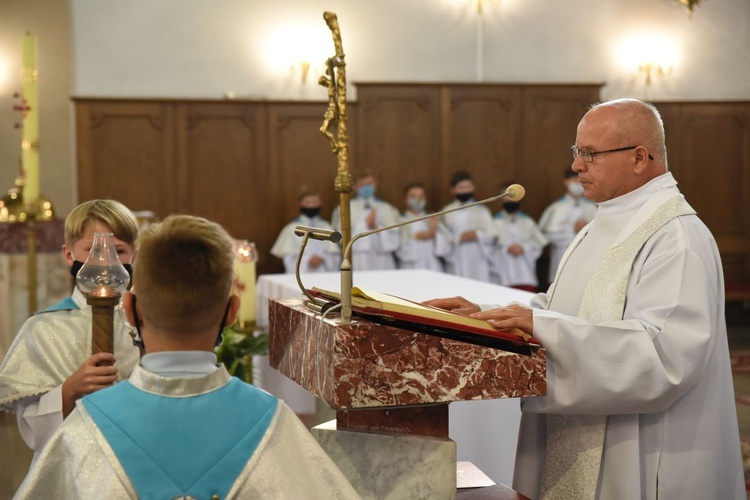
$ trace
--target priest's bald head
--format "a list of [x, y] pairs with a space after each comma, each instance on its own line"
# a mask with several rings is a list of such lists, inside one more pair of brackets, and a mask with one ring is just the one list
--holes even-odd
[[576, 143], [572, 148], [574, 159], [572, 169], [579, 174], [579, 181], [583, 187], [586, 198], [599, 203], [613, 199], [635, 190], [667, 171], [667, 157], [663, 124], [659, 113], [654, 106], [635, 99], [619, 99], [594, 105], [578, 124]]
[[220, 225], [199, 217], [176, 214], [148, 228], [138, 241], [137, 251], [138, 259], [133, 272], [134, 291], [125, 295], [123, 304], [130, 323], [136, 326], [144, 344], [146, 353], [161, 351], [196, 350], [212, 351], [222, 328], [234, 322], [239, 305], [239, 298], [231, 293], [234, 273], [233, 240]]

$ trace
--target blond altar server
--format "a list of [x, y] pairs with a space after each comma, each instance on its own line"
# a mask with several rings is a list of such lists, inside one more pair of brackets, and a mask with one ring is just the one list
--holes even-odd
[[[490, 210], [484, 204], [443, 215], [441, 218], [440, 229], [446, 233], [446, 244], [438, 246], [437, 253], [445, 259], [447, 272], [460, 276], [487, 282], [490, 282], [490, 262], [496, 240], [496, 233]], [[458, 207], [474, 201], [474, 184], [470, 174], [464, 171], [459, 171], [451, 177], [451, 193], [457, 199], [440, 210], [446, 210]]]
[[596, 213], [596, 204], [585, 198], [583, 188], [578, 180], [578, 171], [566, 169], [563, 180], [563, 184], [567, 193], [547, 207], [540, 218], [538, 226], [550, 243], [550, 256], [548, 280], [549, 284], [553, 281], [562, 256], [565, 251], [572, 242], [576, 234], [593, 219]]
[[[285, 226], [279, 234], [271, 250], [271, 254], [283, 260], [285, 273], [294, 273], [302, 239], [294, 233], [294, 229], [299, 225], [324, 229], [332, 229], [331, 224], [320, 216], [320, 212], [322, 203], [319, 193], [304, 188], [298, 197], [300, 214], [296, 219]], [[323, 272], [331, 272], [339, 269], [339, 249], [337, 245], [329, 241], [321, 241], [313, 239], [308, 239], [300, 266], [300, 273]]]
[[171, 216], [145, 230], [138, 242], [138, 261], [133, 274], [135, 295], [127, 292], [123, 300], [128, 319], [136, 327], [145, 355], [128, 380], [83, 398], [50, 441], [16, 495], [17, 499], [61, 498], [91, 499], [112, 498], [222, 498], [312, 498], [319, 499], [358, 498], [355, 491], [292, 411], [278, 398], [228, 375], [223, 365], [217, 365], [214, 347], [224, 327], [234, 322], [239, 306], [239, 297], [231, 295], [234, 259], [231, 237], [217, 224], [194, 216]]
[[[350, 200], [351, 237], [360, 233], [383, 227], [392, 225], [398, 222], [399, 216], [397, 209], [390, 204], [376, 197], [377, 182], [373, 174], [366, 170], [357, 177], [354, 187], [357, 196]], [[394, 229], [377, 233], [357, 240], [352, 246], [352, 265], [354, 270], [387, 270], [396, 269], [395, 253], [399, 248], [401, 233], [399, 229]], [[332, 224], [336, 230], [341, 231], [340, 209], [337, 205], [332, 215]]]
[[[397, 254], [400, 269], [425, 269], [442, 272], [444, 270], [442, 262], [436, 253], [437, 240], [444, 237], [437, 229], [440, 220], [436, 217], [403, 226], [401, 244]], [[406, 208], [400, 219], [404, 221], [427, 215], [426, 207], [427, 203], [426, 195], [423, 185], [414, 183], [405, 188], [405, 198]]]
[[[494, 283], [533, 292], [537, 292], [538, 282], [536, 271], [536, 263], [548, 241], [541, 232], [532, 218], [520, 210], [520, 202], [507, 201], [503, 203], [503, 209], [493, 217], [498, 237], [497, 246], [491, 260], [491, 278]], [[505, 191], [511, 183], [506, 183], [500, 191]]]
[[[70, 296], [59, 303], [27, 319], [12, 343], [0, 367], [0, 410], [16, 413], [19, 432], [26, 443], [34, 452], [35, 460], [53, 433], [72, 410], [77, 399], [127, 377], [138, 361], [139, 353], [129, 334], [131, 328], [122, 321], [121, 306], [116, 307], [114, 330], [114, 354], [106, 353], [92, 354], [91, 340], [92, 324], [92, 311], [82, 293], [76, 288]], [[91, 200], [78, 205], [67, 217], [65, 223], [65, 242], [62, 247], [63, 256], [74, 277], [87, 259], [96, 232], [112, 232], [119, 258], [128, 271], [133, 258], [138, 229], [137, 219], [127, 207], [113, 200]], [[115, 362], [114, 366], [96, 366], [101, 361]]]
[[[531, 299], [533, 308], [516, 304], [472, 314], [502, 328], [517, 327], [538, 338], [547, 349], [547, 396], [522, 400], [522, 415], [513, 487], [530, 498], [555, 499], [746, 499], [725, 318], [723, 275], [719, 252], [711, 234], [681, 194], [668, 168], [663, 123], [655, 107], [630, 98], [597, 104], [580, 121], [573, 153], [573, 169], [578, 173], [587, 197], [600, 205], [595, 219], [579, 234], [566, 253], [550, 290]], [[476, 311], [478, 307], [460, 299], [430, 301], [440, 307]]]

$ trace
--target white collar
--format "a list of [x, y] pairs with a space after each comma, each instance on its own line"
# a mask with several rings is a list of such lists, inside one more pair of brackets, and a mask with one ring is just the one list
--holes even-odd
[[676, 187], [677, 183], [670, 172], [666, 172], [638, 188], [621, 196], [599, 203], [598, 214], [608, 215], [626, 212], [638, 208], [647, 202], [653, 195], [662, 190], [669, 189], [679, 192]]
[[206, 351], [167, 351], [145, 354], [141, 359], [141, 366], [151, 372], [166, 377], [201, 375], [211, 373], [217, 369], [216, 355], [212, 352]]

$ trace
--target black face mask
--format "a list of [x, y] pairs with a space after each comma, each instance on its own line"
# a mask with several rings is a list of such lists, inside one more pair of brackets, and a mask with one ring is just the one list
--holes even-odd
[[314, 218], [315, 217], [320, 213], [320, 207], [309, 208], [307, 207], [300, 207], [300, 213], [305, 216], [310, 218]]
[[[83, 267], [84, 263], [76, 260], [75, 259], [71, 267], [71, 274], [75, 279], [79, 271]], [[132, 282], [132, 264], [123, 264], [123, 266], [126, 270], [131, 278]]]
[[514, 213], [518, 211], [520, 207], [520, 203], [518, 202], [507, 202], [505, 203], [504, 204], [504, 210], [509, 213]]
[[455, 197], [459, 202], [464, 203], [471, 199], [472, 198], [474, 194], [473, 192], [468, 192], [470, 193], [464, 193], [456, 194]]

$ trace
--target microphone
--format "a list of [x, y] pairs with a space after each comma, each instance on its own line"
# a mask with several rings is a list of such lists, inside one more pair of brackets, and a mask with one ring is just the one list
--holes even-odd
[[300, 236], [308, 235], [308, 237], [314, 239], [322, 241], [332, 241], [333, 243], [337, 243], [341, 241], [342, 235], [337, 231], [330, 229], [316, 228], [302, 225], [298, 225], [294, 230], [295, 235]]
[[300, 288], [310, 301], [307, 306], [317, 312], [324, 312], [331, 304], [314, 297], [309, 293], [302, 283], [299, 271], [303, 253], [309, 238], [322, 241], [330, 241], [334, 243], [340, 242], [342, 237], [341, 233], [336, 230], [311, 227], [302, 225], [297, 225], [294, 230], [295, 235], [303, 237], [296, 263], [295, 270], [295, 277]]
[[[344, 250], [341, 268], [341, 299], [342, 309], [341, 313], [340, 324], [347, 324], [351, 323], [351, 305], [352, 275], [351, 252], [352, 246], [354, 242], [363, 237], [380, 232], [396, 228], [434, 217], [443, 215], [475, 206], [489, 203], [506, 197], [509, 201], [520, 201], [525, 195], [525, 189], [520, 184], [513, 184], [508, 187], [504, 193], [482, 200], [453, 208], [414, 218], [395, 224], [359, 233], [353, 237]], [[309, 293], [305, 290], [306, 295], [310, 296]]]

